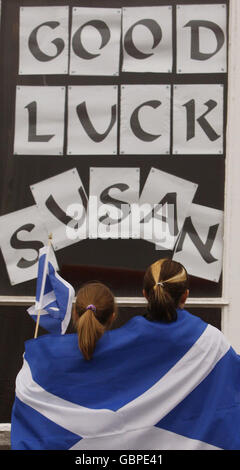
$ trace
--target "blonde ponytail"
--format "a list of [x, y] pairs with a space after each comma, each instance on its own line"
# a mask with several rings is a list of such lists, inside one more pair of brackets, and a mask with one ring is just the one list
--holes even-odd
[[180, 263], [167, 259], [161, 259], [149, 267], [146, 272], [144, 278], [144, 284], [143, 286], [148, 299], [148, 304], [149, 318], [161, 321], [171, 322], [177, 320], [177, 309], [181, 297], [188, 287], [188, 276], [186, 270]]

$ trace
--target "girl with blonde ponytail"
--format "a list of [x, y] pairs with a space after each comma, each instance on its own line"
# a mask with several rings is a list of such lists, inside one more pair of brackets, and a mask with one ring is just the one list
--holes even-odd
[[77, 331], [78, 337], [78, 345], [85, 359], [90, 360], [91, 359], [96, 346], [97, 341], [98, 341], [107, 329], [109, 329], [117, 313], [117, 309], [113, 295], [109, 288], [103, 284], [98, 282], [92, 282], [82, 286], [78, 292], [73, 311], [73, 322]]
[[187, 298], [189, 292], [188, 287], [189, 283], [188, 279], [188, 275], [185, 269], [181, 264], [170, 259], [160, 259], [149, 267], [146, 271], [144, 278], [143, 293], [148, 301], [148, 313], [147, 318], [149, 319], [168, 322], [172, 322], [177, 320], [177, 308], [184, 304]]

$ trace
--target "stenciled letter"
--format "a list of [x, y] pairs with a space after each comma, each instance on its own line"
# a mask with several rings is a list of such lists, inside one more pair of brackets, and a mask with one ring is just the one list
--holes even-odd
[[46, 54], [40, 49], [37, 38], [37, 34], [40, 28], [45, 27], [43, 26], [51, 27], [49, 28], [54, 29], [60, 25], [60, 23], [56, 21], [48, 21], [36, 27], [32, 32], [29, 37], [28, 45], [31, 52], [34, 57], [41, 62], [45, 62], [50, 61], [54, 59], [61, 54], [65, 46], [63, 39], [59, 38], [56, 39], [51, 42], [56, 46], [57, 51], [55, 55], [51, 56]]
[[114, 125], [116, 121], [117, 113], [117, 109], [116, 105], [113, 105], [111, 109], [111, 121], [108, 127], [104, 133], [98, 133], [93, 126], [91, 122], [87, 111], [86, 102], [82, 102], [82, 103], [78, 105], [76, 109], [78, 117], [83, 127], [87, 134], [94, 142], [98, 143], [103, 141], [110, 132]]
[[[169, 228], [169, 232], [172, 236], [176, 236], [179, 232], [177, 220], [177, 195], [176, 191], [171, 193], [167, 193], [152, 210], [152, 211], [141, 220], [140, 223], [147, 223], [152, 219], [150, 218], [155, 218], [162, 221], [166, 223], [168, 223]], [[162, 208], [165, 204], [167, 204], [172, 207], [175, 208], [171, 212], [171, 216], [172, 216], [174, 212], [174, 217], [173, 219], [164, 215], [159, 215], [157, 211]]]
[[[206, 119], [205, 116], [209, 114], [217, 105], [217, 102], [213, 100], [208, 100], [204, 105], [208, 107], [207, 111], [198, 118], [197, 121], [210, 140], [212, 142], [216, 140], [220, 137], [215, 131]], [[187, 142], [195, 136], [195, 100], [193, 99], [183, 105], [186, 109], [187, 115]]]
[[130, 121], [131, 128], [136, 137], [137, 137], [141, 140], [148, 142], [151, 142], [155, 140], [159, 137], [162, 135], [160, 134], [156, 135], [148, 133], [142, 129], [142, 128], [139, 121], [139, 113], [141, 109], [145, 106], [149, 106], [155, 109], [159, 107], [161, 104], [161, 102], [156, 100], [151, 100], [149, 101], [144, 103], [137, 107], [132, 114]]
[[46, 201], [45, 204], [48, 210], [61, 222], [67, 226], [69, 226], [74, 229], [78, 229], [83, 223], [86, 217], [87, 205], [87, 200], [86, 196], [82, 187], [79, 189], [79, 193], [83, 206], [84, 210], [82, 215], [80, 219], [78, 220], [73, 219], [69, 216], [61, 208], [57, 203], [52, 195], [49, 196]]
[[[184, 27], [191, 27], [191, 59], [196, 60], [202, 61], [207, 60], [216, 54], [222, 47], [225, 41], [224, 34], [221, 28], [215, 23], [210, 21], [202, 20], [190, 20]], [[210, 29], [215, 35], [217, 41], [217, 45], [215, 51], [208, 53], [204, 53], [200, 51], [200, 30], [199, 32], [200, 27]]]
[[100, 222], [106, 224], [104, 225], [116, 224], [120, 222], [126, 218], [129, 215], [130, 211], [130, 205], [127, 203], [113, 198], [109, 195], [109, 191], [112, 189], [119, 189], [119, 191], [123, 192], [129, 189], [129, 185], [122, 183], [118, 183], [120, 184], [115, 184], [106, 188], [101, 194], [100, 196], [100, 200], [103, 204], [112, 205], [116, 207], [118, 209], [122, 211], [122, 216], [120, 216], [118, 220], [110, 218], [108, 213], [100, 218], [99, 220]]
[[35, 258], [31, 261], [27, 260], [23, 258], [20, 259], [17, 264], [17, 267], [24, 269], [28, 268], [34, 265], [38, 260], [38, 256], [40, 248], [44, 246], [42, 242], [38, 241], [22, 241], [17, 238], [18, 234], [22, 231], [26, 231], [31, 232], [35, 227], [35, 225], [31, 224], [25, 224], [15, 231], [11, 237], [10, 241], [10, 245], [15, 249], [24, 249], [28, 250], [30, 249], [35, 250], [37, 254]]
[[212, 256], [211, 252], [217, 233], [219, 227], [219, 223], [209, 227], [207, 238], [205, 245], [200, 238], [192, 222], [191, 217], [187, 217], [184, 224], [182, 232], [177, 245], [176, 253], [182, 251], [184, 242], [186, 235], [188, 235], [197, 249], [203, 259], [206, 263], [210, 264], [218, 260]]
[[99, 32], [101, 36], [101, 44], [99, 49], [102, 49], [109, 42], [110, 38], [110, 31], [106, 23], [100, 20], [93, 20], [86, 23], [79, 28], [75, 33], [72, 40], [72, 45], [74, 53], [79, 57], [83, 59], [90, 60], [100, 55], [100, 53], [96, 54], [91, 53], [84, 48], [82, 43], [81, 36], [83, 29], [87, 26], [91, 26], [97, 29]]
[[38, 102], [34, 101], [25, 106], [26, 107], [24, 108], [28, 110], [29, 116], [28, 137], [28, 142], [48, 142], [54, 137], [54, 133], [53, 135], [37, 135], [37, 103]]
[[153, 38], [153, 44], [152, 49], [156, 48], [160, 42], [162, 38], [162, 31], [160, 26], [155, 20], [151, 19], [142, 19], [131, 26], [125, 35], [124, 42], [124, 47], [127, 53], [131, 56], [137, 59], [142, 60], [147, 58], [153, 55], [153, 52], [149, 53], [144, 53], [138, 49], [135, 45], [133, 41], [133, 31], [136, 26], [140, 25], [144, 26], [149, 29], [152, 34]]

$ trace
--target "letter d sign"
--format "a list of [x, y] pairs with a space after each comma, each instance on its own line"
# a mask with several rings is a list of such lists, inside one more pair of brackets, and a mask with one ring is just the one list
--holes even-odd
[[226, 34], [227, 12], [226, 5], [222, 4], [217, 4], [213, 5], [197, 5], [177, 5], [177, 73], [222, 73], [227, 72], [226, 57], [226, 49], [227, 41]]

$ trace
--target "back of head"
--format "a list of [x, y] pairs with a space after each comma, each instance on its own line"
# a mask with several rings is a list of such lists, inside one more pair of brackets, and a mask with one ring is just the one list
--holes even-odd
[[143, 286], [148, 302], [149, 319], [170, 322], [177, 320], [177, 314], [176, 310], [179, 304], [181, 298], [188, 288], [188, 275], [185, 268], [181, 264], [170, 259], [161, 259], [156, 262], [147, 268], [144, 278]]
[[89, 361], [92, 357], [97, 342], [104, 333], [104, 331], [110, 327], [113, 319], [113, 315], [117, 312], [114, 296], [108, 287], [99, 282], [90, 282], [81, 287], [78, 292], [75, 305], [73, 311], [73, 322], [77, 330], [79, 347], [85, 359]]

